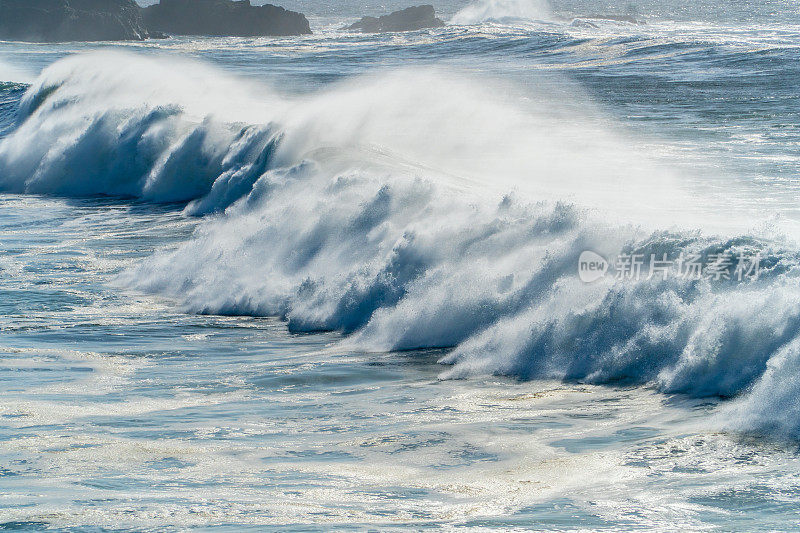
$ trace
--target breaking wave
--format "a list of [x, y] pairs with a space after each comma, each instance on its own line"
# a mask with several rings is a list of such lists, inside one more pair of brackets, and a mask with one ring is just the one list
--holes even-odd
[[[546, 377], [603, 384], [649, 385], [668, 393], [732, 398], [718, 418], [723, 427], [800, 437], [800, 413], [796, 408], [800, 330], [799, 255], [795, 248], [749, 231], [713, 237], [695, 228], [660, 229], [657, 219], [631, 225], [679, 199], [691, 210], [691, 199], [680, 197], [669, 174], [656, 169], [582, 105], [585, 115], [562, 114], [546, 93], [518, 100], [508, 86], [501, 91], [448, 71], [396, 72], [358, 80], [310, 97], [289, 99], [196, 64], [96, 53], [61, 61], [48, 69], [22, 98], [15, 131], [0, 142], [0, 187], [7, 191], [70, 195], [99, 194], [134, 196], [157, 202], [185, 202], [187, 215], [211, 214], [192, 239], [173, 251], [158, 253], [120, 276], [123, 285], [174, 297], [191, 312], [281, 316], [295, 332], [337, 330], [346, 333], [341, 345], [355, 350], [384, 351], [449, 347], [443, 379], [490, 373], [529, 379]], [[760, 257], [760, 276], [735, 280], [732, 264], [720, 280], [659, 277], [617, 280], [611, 275], [588, 285], [577, 276], [578, 257], [588, 249], [606, 257]], [[629, 205], [641, 206], [641, 212], [625, 212]]]
[[527, 20], [547, 20], [551, 18], [552, 14], [547, 0], [478, 0], [462, 9], [453, 16], [449, 23], [459, 25], [470, 25], [485, 22], [497, 22]]

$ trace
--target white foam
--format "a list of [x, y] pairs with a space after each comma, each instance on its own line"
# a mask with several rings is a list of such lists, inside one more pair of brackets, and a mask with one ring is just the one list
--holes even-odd
[[[352, 349], [380, 351], [429, 347], [456, 347], [444, 361], [455, 366], [442, 377], [458, 377], [477, 372], [613, 383], [622, 381], [700, 396], [741, 394], [765, 375], [798, 335], [797, 253], [744, 230], [753, 220], [737, 221], [682, 192], [675, 175], [653, 164], [569, 83], [527, 91], [438, 68], [408, 70], [365, 77], [304, 98], [286, 99], [198, 64], [106, 53], [70, 58], [49, 68], [24, 97], [19, 128], [0, 143], [0, 183], [6, 190], [66, 194], [126, 194], [156, 201], [186, 201], [188, 214], [226, 213], [203, 224], [194, 238], [174, 252], [157, 255], [121, 276], [123, 284], [172, 296], [193, 312], [282, 316], [294, 331], [337, 330], [353, 334], [344, 341]], [[587, 249], [610, 257], [634, 248], [644, 253], [763, 252], [766, 271], [759, 282], [724, 285], [676, 280], [582, 285], [576, 273], [577, 259]], [[727, 236], [706, 237], [699, 230], [727, 225]], [[680, 214], [682, 227], [652, 232]], [[771, 403], [757, 394], [744, 401]]]

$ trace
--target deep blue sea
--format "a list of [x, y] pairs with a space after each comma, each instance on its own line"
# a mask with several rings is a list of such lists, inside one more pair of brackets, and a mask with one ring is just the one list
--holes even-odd
[[308, 14], [314, 35], [294, 38], [177, 38], [139, 43], [43, 44], [0, 42], [0, 530], [131, 531], [312, 531], [457, 529], [503, 531], [790, 531], [800, 529], [800, 6], [790, 0], [526, 0], [434, 1], [447, 27], [419, 32], [363, 35], [340, 30], [355, 19], [407, 6], [401, 2], [286, 0], [282, 5]]

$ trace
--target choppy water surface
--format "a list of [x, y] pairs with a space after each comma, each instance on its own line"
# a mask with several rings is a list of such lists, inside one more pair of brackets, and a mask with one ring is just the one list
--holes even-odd
[[[0, 45], [0, 529], [102, 530], [487, 528], [509, 530], [796, 530], [799, 520], [800, 306], [797, 189], [799, 16], [794, 2], [632, 2], [630, 6], [587, 2], [523, 2], [441, 3], [436, 7], [452, 24], [440, 30], [367, 37], [338, 30], [358, 15], [383, 13], [382, 5], [291, 3], [309, 14], [316, 35], [294, 39], [177, 39], [130, 44]], [[583, 252], [710, 257], [760, 254], [759, 279], [625, 279], [583, 284], [576, 274], [578, 256]], [[606, 20], [604, 14], [632, 16], [644, 24]]]

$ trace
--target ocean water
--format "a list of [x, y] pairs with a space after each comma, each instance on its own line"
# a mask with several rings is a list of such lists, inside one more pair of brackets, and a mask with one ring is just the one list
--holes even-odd
[[[800, 262], [799, 157], [800, 7], [786, 0], [604, 1], [452, 0], [435, 4], [447, 27], [405, 34], [357, 35], [339, 29], [356, 18], [406, 6], [400, 3], [287, 1], [284, 5], [307, 13], [315, 34], [299, 38], [178, 38], [140, 43], [0, 44], [0, 529], [81, 531], [290, 530], [790, 531], [800, 529]], [[579, 268], [584, 252], [607, 265], [590, 283]], [[704, 268], [696, 278], [686, 269], [692, 261]]]

